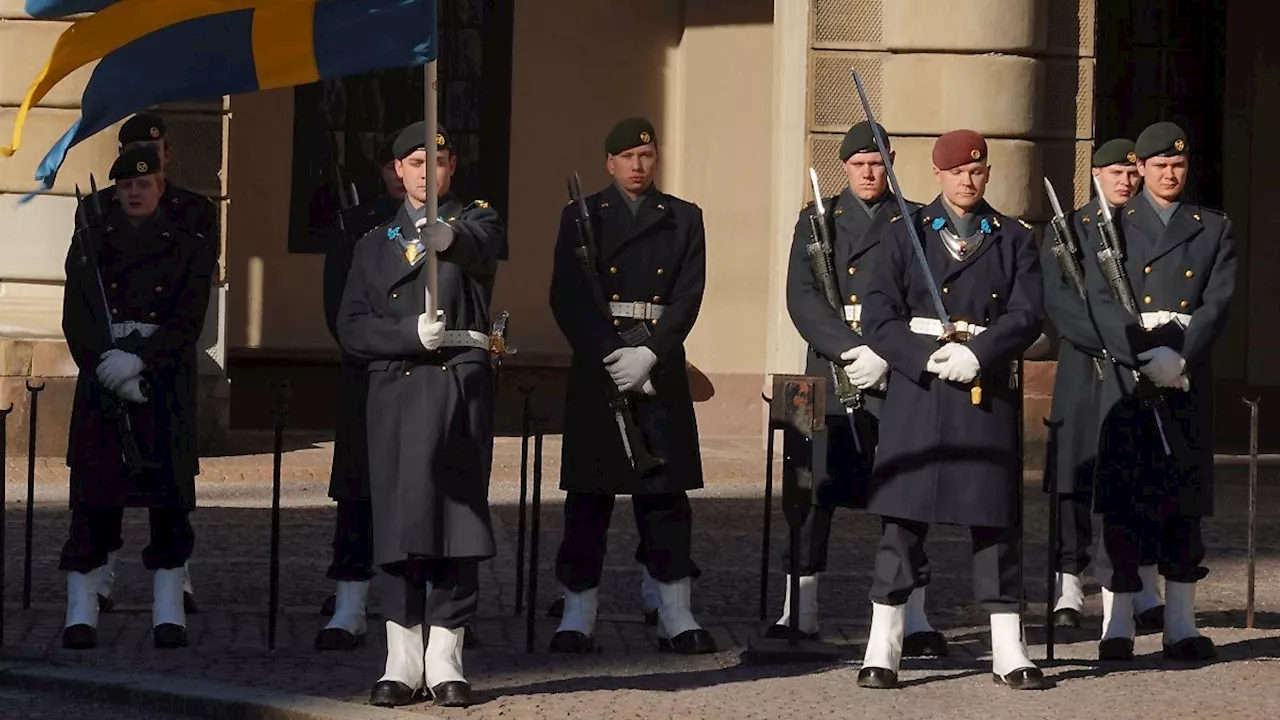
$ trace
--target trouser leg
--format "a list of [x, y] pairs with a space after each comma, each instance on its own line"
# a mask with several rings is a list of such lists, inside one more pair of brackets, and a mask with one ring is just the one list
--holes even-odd
[[676, 493], [632, 496], [633, 511], [645, 556], [642, 561], [651, 576], [660, 583], [674, 583], [686, 578], [695, 579], [701, 574], [692, 559], [692, 512], [687, 493]]
[[372, 504], [366, 500], [338, 500], [336, 512], [332, 562], [327, 571], [326, 578], [341, 582], [360, 582], [369, 580], [373, 577], [372, 562]]
[[118, 549], [124, 508], [96, 508], [92, 509], [73, 509], [68, 538], [61, 551], [59, 569], [65, 571], [87, 573], [106, 564], [109, 553]]
[[928, 560], [923, 548], [929, 529], [928, 524], [909, 520], [894, 518], [882, 518], [883, 531], [874, 560], [873, 575], [870, 597], [873, 603], [893, 606], [904, 605], [916, 587], [928, 585], [929, 579]]
[[1020, 613], [1020, 540], [1018, 527], [970, 527], [973, 556], [973, 583], [975, 599], [988, 613]]
[[614, 495], [577, 493], [569, 492], [566, 498], [564, 509], [565, 526], [562, 541], [557, 554], [556, 569], [557, 580], [570, 592], [581, 593], [599, 586], [607, 545], [607, 533], [615, 502]]
[[150, 526], [150, 544], [142, 550], [143, 565], [149, 570], [166, 570], [183, 568], [192, 553], [194, 544], [194, 532], [189, 519], [189, 512], [181, 509], [163, 508], [151, 508], [149, 512]]

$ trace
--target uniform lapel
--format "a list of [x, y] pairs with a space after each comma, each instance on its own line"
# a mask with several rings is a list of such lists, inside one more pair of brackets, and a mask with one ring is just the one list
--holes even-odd
[[835, 200], [827, 211], [831, 213], [836, 232], [833, 253], [834, 266], [838, 269], [847, 266], [853, 257], [864, 252], [864, 246], [872, 221], [847, 187]]
[[1120, 240], [1123, 246], [1124, 262], [1127, 273], [1132, 278], [1146, 266], [1160, 242], [1165, 229], [1154, 209], [1146, 198], [1141, 196], [1143, 191], [1139, 191], [1139, 195], [1131, 198], [1124, 208], [1113, 211], [1117, 220], [1117, 227], [1121, 229]]
[[935, 283], [939, 286], [943, 284], [950, 263], [954, 262], [946, 250], [939, 233], [933, 226], [933, 221], [939, 217], [946, 217], [940, 195], [932, 203], [926, 206], [917, 214], [919, 235]]
[[386, 281], [387, 286], [398, 284], [403, 278], [421, 265], [422, 260], [412, 266], [407, 263], [402, 244], [398, 241], [397, 236], [412, 237], [416, 232], [403, 202], [386, 234], [380, 240], [384, 246], [380, 253], [379, 276]]
[[623, 223], [623, 227], [630, 227], [623, 238], [612, 249], [610, 257], [615, 256], [631, 244], [644, 237], [648, 231], [668, 218], [671, 211], [669, 199], [655, 188], [643, 199], [633, 218], [630, 209], [617, 187], [610, 186], [610, 190], [616, 199], [618, 207], [614, 212], [622, 214], [624, 222], [629, 218], [629, 225]]
[[1203, 228], [1199, 212], [1183, 202], [1175, 211], [1164, 231], [1159, 242], [1147, 260], [1148, 264], [1167, 254], [1180, 245], [1193, 239]]
[[[956, 260], [943, 248], [948, 264], [942, 282], [945, 284], [967, 268], [975, 264], [980, 257], [990, 251], [992, 247], [998, 244], [1002, 230], [1000, 216], [983, 200], [981, 204], [975, 211], [976, 221], [975, 226], [984, 233], [977, 247], [967, 253], [963, 260]], [[942, 242], [940, 237], [937, 242]], [[945, 213], [944, 209], [938, 208]]]

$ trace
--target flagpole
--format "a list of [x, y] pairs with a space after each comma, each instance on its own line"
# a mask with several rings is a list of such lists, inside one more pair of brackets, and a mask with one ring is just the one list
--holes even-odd
[[[434, 59], [424, 65], [425, 78], [424, 83], [426, 143], [426, 175], [427, 191], [425, 219], [428, 227], [437, 222], [438, 206], [438, 193], [437, 170], [438, 156], [436, 138], [438, 131], [437, 90], [437, 61]], [[436, 317], [439, 305], [437, 296], [438, 280], [438, 259], [436, 251], [428, 251], [426, 259], [427, 285], [425, 311], [428, 317]], [[437, 57], [438, 55], [438, 30], [433, 36], [433, 41], [437, 43]]]

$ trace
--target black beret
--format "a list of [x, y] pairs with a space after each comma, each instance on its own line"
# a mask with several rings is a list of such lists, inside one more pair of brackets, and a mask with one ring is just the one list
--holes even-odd
[[119, 145], [123, 146], [138, 141], [151, 141], [166, 138], [166, 126], [162, 118], [154, 114], [148, 113], [141, 113], [133, 116], [121, 126], [118, 136]]
[[[392, 146], [392, 154], [394, 159], [402, 160], [418, 150], [425, 149], [426, 145], [426, 122], [419, 121], [408, 126], [399, 132]], [[448, 150], [452, 148], [447, 130], [438, 125], [435, 141], [437, 150]]]
[[159, 156], [153, 148], [147, 147], [129, 148], [121, 153], [114, 162], [109, 171], [109, 179], [113, 181], [134, 178], [160, 172], [161, 168]]
[[[849, 128], [840, 146], [839, 153], [840, 161], [845, 162], [855, 154], [866, 152], [874, 152], [878, 150], [873, 132], [869, 122], [865, 120]], [[892, 149], [888, 134], [878, 122], [876, 126], [884, 139], [886, 152]]]
[[607, 154], [615, 155], [639, 146], [657, 142], [656, 133], [652, 124], [645, 118], [635, 117], [622, 120], [615, 125], [606, 138], [604, 146]]
[[1156, 123], [1147, 127], [1138, 137], [1134, 150], [1138, 159], [1144, 160], [1158, 155], [1168, 157], [1186, 155], [1188, 146], [1186, 133], [1175, 123], [1165, 121]]
[[1137, 158], [1134, 149], [1136, 143], [1126, 138], [1115, 138], [1104, 143], [1096, 150], [1092, 157], [1092, 167], [1099, 168], [1114, 165], [1134, 165]]

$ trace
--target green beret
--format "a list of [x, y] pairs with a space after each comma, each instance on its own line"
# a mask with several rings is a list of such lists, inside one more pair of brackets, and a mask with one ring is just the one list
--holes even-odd
[[616, 155], [636, 147], [657, 142], [656, 133], [652, 124], [645, 118], [636, 117], [622, 120], [616, 124], [607, 136], [604, 145], [606, 153], [610, 155]]
[[[840, 161], [845, 162], [852, 156], [859, 153], [878, 151], [873, 131], [868, 121], [863, 121], [851, 127], [844, 137], [839, 150]], [[888, 134], [878, 122], [876, 126], [884, 139], [886, 153], [891, 149]]]
[[1134, 165], [1137, 158], [1134, 149], [1136, 143], [1126, 138], [1115, 138], [1104, 143], [1096, 150], [1092, 157], [1092, 167], [1099, 168], [1114, 165]]
[[[416, 151], [426, 149], [426, 124], [422, 120], [408, 126], [399, 132], [392, 146], [392, 155], [394, 159], [403, 160]], [[450, 150], [452, 146], [446, 129], [441, 126], [437, 125], [435, 144], [437, 150]]]
[[1165, 121], [1156, 123], [1145, 128], [1137, 139], [1134, 150], [1138, 159], [1145, 160], [1152, 157], [1159, 156], [1172, 157], [1187, 154], [1188, 146], [1186, 133], [1175, 123]]
[[134, 178], [160, 172], [161, 168], [160, 160], [156, 151], [150, 147], [138, 147], [125, 150], [115, 160], [109, 171], [109, 179], [113, 181]]
[[133, 116], [121, 126], [118, 136], [119, 145], [123, 146], [140, 141], [151, 141], [164, 139], [166, 135], [166, 126], [162, 118], [157, 115], [149, 113], [141, 113]]

